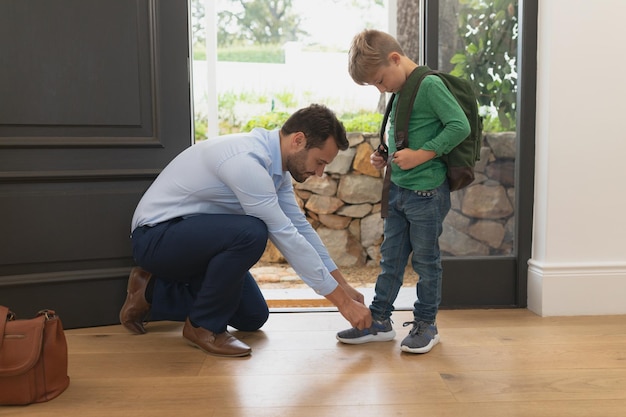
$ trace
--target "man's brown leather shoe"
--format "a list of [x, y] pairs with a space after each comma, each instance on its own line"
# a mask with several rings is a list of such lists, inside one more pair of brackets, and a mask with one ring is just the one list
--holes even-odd
[[144, 326], [144, 320], [150, 309], [150, 305], [145, 298], [145, 291], [152, 274], [138, 267], [134, 267], [130, 273], [127, 288], [127, 296], [125, 302], [120, 311], [120, 321], [123, 326], [131, 332], [137, 334], [142, 334], [146, 333]]
[[191, 345], [200, 349], [209, 354], [217, 356], [235, 357], [248, 356], [251, 352], [251, 348], [246, 344], [236, 338], [226, 331], [222, 333], [217, 334], [200, 327], [195, 328], [187, 317], [183, 330], [183, 336]]

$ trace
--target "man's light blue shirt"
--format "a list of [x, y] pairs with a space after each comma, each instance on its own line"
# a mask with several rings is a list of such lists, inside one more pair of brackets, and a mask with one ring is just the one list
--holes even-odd
[[248, 133], [221, 136], [198, 143], [185, 150], [168, 164], [146, 192], [139, 203], [133, 216], [131, 230], [141, 226], [149, 226], [175, 218], [204, 214], [245, 214], [259, 218], [266, 223], [270, 239], [304, 282], [321, 295], [327, 295], [337, 287], [337, 283], [329, 272], [337, 269], [323, 243], [304, 215], [296, 201], [290, 173], [282, 170], [279, 130], [256, 129]]

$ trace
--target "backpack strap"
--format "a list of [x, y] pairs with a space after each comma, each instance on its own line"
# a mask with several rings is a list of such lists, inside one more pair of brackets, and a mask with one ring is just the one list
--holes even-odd
[[[398, 101], [395, 112], [394, 123], [394, 131], [396, 150], [400, 150], [408, 147], [408, 126], [414, 103], [419, 87], [423, 79], [428, 75], [437, 73], [438, 71], [432, 70], [427, 66], [419, 66], [411, 72], [404, 85], [401, 92], [392, 94], [388, 102], [383, 119], [380, 132], [380, 137], [381, 143], [384, 143], [384, 137], [388, 118], [389, 118], [394, 100], [397, 95]], [[383, 185], [381, 204], [381, 217], [386, 218], [388, 214], [388, 207], [391, 170], [391, 163], [392, 155], [389, 155], [387, 163]]]
[[[385, 173], [383, 183], [382, 195], [381, 202], [381, 217], [386, 218], [388, 214], [389, 188], [390, 188], [391, 164], [390, 166], [392, 155], [388, 155], [387, 160], [387, 164], [385, 168]], [[380, 131], [380, 143], [385, 145], [385, 136], [387, 121], [390, 114], [393, 102], [396, 96], [395, 92], [390, 98], [387, 104]]]
[[394, 126], [394, 130], [396, 149], [399, 150], [408, 147], [408, 132], [409, 122], [413, 107], [414, 102], [418, 92], [421, 83], [426, 76], [439, 72], [432, 70], [427, 66], [417, 66], [411, 73], [407, 79], [401, 91], [398, 95], [398, 101], [395, 113]]

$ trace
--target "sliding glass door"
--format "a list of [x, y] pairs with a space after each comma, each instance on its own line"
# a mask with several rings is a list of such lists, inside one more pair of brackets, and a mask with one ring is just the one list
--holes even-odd
[[[485, 125], [480, 161], [476, 165], [476, 181], [466, 188], [452, 193], [452, 209], [446, 219], [440, 244], [444, 255], [443, 306], [450, 307], [526, 307], [526, 265], [530, 255], [533, 199], [536, 29], [537, 1], [497, 0], [472, 1], [454, 0], [423, 0], [420, 6], [421, 23], [419, 61], [431, 67], [471, 79], [475, 84]], [[400, 1], [397, 14], [402, 13]]]

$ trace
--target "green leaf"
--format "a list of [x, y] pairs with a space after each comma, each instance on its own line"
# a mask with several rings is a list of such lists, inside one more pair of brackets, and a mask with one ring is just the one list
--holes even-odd
[[459, 25], [457, 30], [461, 43], [450, 61], [454, 66], [451, 74], [472, 80], [476, 88], [481, 105], [498, 110], [497, 124], [499, 128], [515, 128], [516, 114], [515, 106], [517, 77], [513, 76], [517, 55], [518, 20], [517, 18], [518, 0], [459, 0], [457, 13]]
[[467, 58], [466, 59], [466, 55], [461, 53], [454, 54], [450, 61], [453, 64], [465, 63]]

